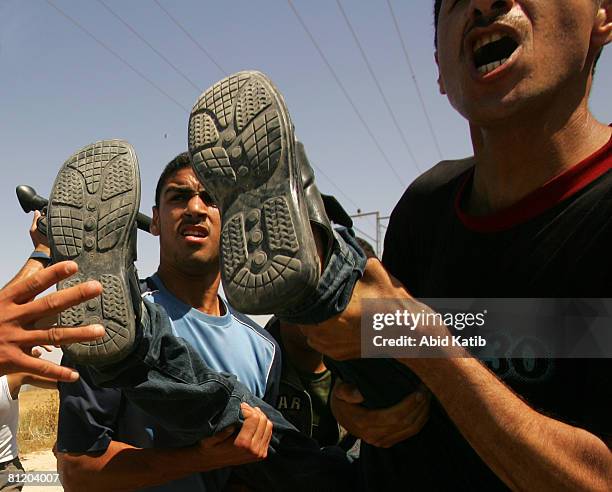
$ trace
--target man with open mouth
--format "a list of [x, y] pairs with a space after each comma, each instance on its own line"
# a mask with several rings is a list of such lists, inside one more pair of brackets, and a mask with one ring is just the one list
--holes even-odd
[[[612, 41], [612, 2], [608, 0], [435, 0], [436, 50], [440, 91], [468, 122], [475, 155], [463, 160], [441, 162], [418, 178], [406, 191], [393, 212], [387, 232], [382, 266], [368, 262], [364, 277], [357, 284], [352, 302], [343, 314], [319, 326], [305, 329], [311, 345], [335, 359], [359, 358], [359, 298], [609, 298], [611, 294], [612, 200], [612, 128], [596, 119], [587, 107], [597, 61], [605, 45]], [[364, 446], [361, 453], [368, 487], [392, 490], [398, 486], [418, 490], [610, 490], [612, 486], [612, 359], [580, 359], [512, 358], [512, 345], [485, 363], [474, 358], [404, 359], [395, 360], [426, 384], [436, 399], [428, 422], [418, 435], [388, 450]], [[356, 381], [366, 399], [375, 393], [362, 372]], [[400, 281], [390, 283], [388, 273]]]

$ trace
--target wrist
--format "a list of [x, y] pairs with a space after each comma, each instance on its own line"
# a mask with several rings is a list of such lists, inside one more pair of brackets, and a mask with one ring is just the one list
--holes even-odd
[[31, 254], [28, 259], [35, 260], [41, 262], [44, 266], [48, 266], [51, 262], [50, 251], [46, 247], [47, 251], [44, 250], [45, 247], [38, 249], [38, 246]]
[[49, 246], [45, 244], [40, 243], [36, 245], [35, 246], [34, 251], [41, 252], [47, 254], [49, 257], [51, 254], [50, 248]]

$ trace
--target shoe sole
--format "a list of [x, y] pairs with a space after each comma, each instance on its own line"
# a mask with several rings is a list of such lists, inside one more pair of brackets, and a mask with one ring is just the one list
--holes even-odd
[[260, 72], [244, 71], [227, 77], [204, 92], [194, 106], [189, 119], [189, 152], [196, 175], [216, 201], [222, 213], [221, 270], [224, 291], [230, 303], [241, 312], [259, 314], [283, 311], [287, 306], [296, 306], [314, 291], [319, 275], [318, 257], [309, 222], [303, 218], [308, 216], [294, 147], [295, 141], [291, 121], [282, 96], [271, 81]]
[[54, 261], [74, 260], [80, 268], [76, 275], [57, 284], [60, 291], [89, 280], [97, 280], [103, 285], [103, 292], [100, 296], [62, 312], [59, 319], [60, 326], [75, 326], [95, 323], [102, 324], [107, 332], [101, 340], [75, 343], [63, 347], [63, 351], [76, 363], [100, 366], [119, 361], [131, 350], [135, 337], [135, 319], [128, 278], [127, 267], [135, 257], [134, 221], [139, 208], [140, 196], [140, 180], [136, 154], [128, 143], [120, 140], [107, 140], [88, 145], [71, 156], [64, 164], [58, 174], [52, 189], [47, 217], [52, 257]]

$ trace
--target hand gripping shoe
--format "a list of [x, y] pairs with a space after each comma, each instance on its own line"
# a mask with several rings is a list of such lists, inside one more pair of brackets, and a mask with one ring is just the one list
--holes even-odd
[[222, 80], [203, 93], [194, 106], [189, 121], [189, 152], [196, 175], [216, 201], [222, 215], [221, 254], [221, 274], [225, 293], [230, 303], [241, 312], [256, 314], [274, 313], [297, 306], [314, 292], [319, 278], [320, 266], [312, 231], [310, 226], [299, 164], [296, 158], [295, 139], [292, 124], [282, 96], [272, 82], [262, 72], [246, 71], [234, 74]]
[[131, 299], [136, 299], [135, 306], [141, 306], [136, 271], [133, 263], [136, 258], [136, 235], [135, 218], [139, 208], [140, 196], [140, 180], [136, 153], [127, 142], [119, 140], [107, 140], [88, 145], [71, 156], [61, 168], [52, 188], [47, 215], [48, 234], [53, 261], [73, 260], [79, 265], [79, 272], [74, 276], [59, 283], [58, 289], [64, 289], [89, 280], [97, 280], [104, 286], [102, 295], [60, 313], [60, 326], [73, 326], [96, 323], [102, 324], [106, 330], [105, 336], [100, 340], [70, 344], [62, 349], [70, 359], [79, 364], [102, 366], [119, 361], [131, 351], [135, 337], [136, 312]]

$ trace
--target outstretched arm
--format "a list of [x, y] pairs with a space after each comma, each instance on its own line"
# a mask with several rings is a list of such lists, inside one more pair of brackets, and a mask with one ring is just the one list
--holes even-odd
[[515, 394], [478, 361], [472, 358], [453, 358], [449, 359], [406, 359], [400, 361], [413, 370], [433, 392], [466, 439], [493, 471], [513, 490], [572, 490], [607, 491], [612, 490], [612, 439], [607, 442], [587, 431], [564, 423], [537, 412]]

